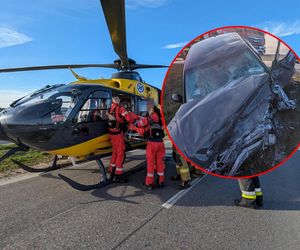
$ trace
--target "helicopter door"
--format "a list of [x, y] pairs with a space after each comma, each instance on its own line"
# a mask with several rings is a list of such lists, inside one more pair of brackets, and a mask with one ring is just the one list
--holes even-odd
[[114, 91], [112, 92], [112, 96], [118, 96], [120, 98], [120, 102], [121, 106], [125, 107], [126, 110], [131, 112], [135, 112], [135, 103], [134, 96], [126, 93]]
[[98, 90], [91, 93], [88, 97], [84, 102], [74, 119], [74, 124], [72, 130], [72, 134], [73, 138], [77, 138], [76, 140], [80, 141], [84, 141], [92, 139], [98, 137], [107, 133], [107, 126], [106, 122], [108, 118], [107, 115], [108, 110], [111, 104], [111, 92], [109, 91]]
[[147, 104], [149, 100], [147, 99], [138, 97], [137, 100], [137, 114], [141, 116], [147, 116], [148, 114], [147, 108]]

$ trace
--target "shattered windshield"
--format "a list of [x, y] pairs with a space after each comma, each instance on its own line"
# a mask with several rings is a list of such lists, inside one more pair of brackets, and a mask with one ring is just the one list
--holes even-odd
[[200, 64], [190, 69], [185, 71], [185, 82], [186, 98], [188, 102], [196, 98], [203, 98], [210, 93], [223, 86], [227, 84], [240, 78], [243, 78], [251, 75], [260, 74], [267, 71], [264, 67], [254, 55], [249, 51], [244, 51], [243, 53], [239, 53], [233, 56], [223, 57], [211, 64], [206, 65]]

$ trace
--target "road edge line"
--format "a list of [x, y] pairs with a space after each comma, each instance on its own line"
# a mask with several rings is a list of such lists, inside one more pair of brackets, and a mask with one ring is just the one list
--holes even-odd
[[164, 203], [162, 205], [163, 208], [168, 209], [170, 208], [179, 200], [194, 187], [204, 179], [207, 175], [207, 174], [202, 177], [203, 178], [198, 178], [194, 180], [191, 182], [191, 186], [189, 188], [182, 190], [177, 193]]

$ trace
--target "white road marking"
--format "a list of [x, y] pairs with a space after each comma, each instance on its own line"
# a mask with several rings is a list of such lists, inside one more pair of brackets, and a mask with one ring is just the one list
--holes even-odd
[[9, 177], [5, 177], [2, 179], [0, 179], [0, 186], [2, 186], [13, 183], [18, 182], [24, 180], [30, 179], [31, 178], [36, 177], [40, 175], [40, 173], [25, 173], [23, 174], [23, 173], [16, 176]]
[[207, 175], [206, 175], [201, 178], [198, 178], [194, 180], [191, 182], [191, 186], [188, 188], [180, 191], [170, 198], [169, 200], [162, 204], [162, 207], [166, 209], [168, 209], [170, 208], [180, 199], [194, 187], [204, 179]]

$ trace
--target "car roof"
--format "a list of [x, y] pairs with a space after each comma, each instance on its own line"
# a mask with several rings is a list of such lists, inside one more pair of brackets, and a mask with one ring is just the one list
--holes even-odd
[[231, 56], [231, 55], [240, 51], [250, 51], [255, 54], [252, 50], [238, 33], [227, 33], [205, 39], [198, 42], [191, 46], [191, 47], [186, 58], [184, 66], [184, 71], [195, 67], [196, 66], [207, 64], [214, 62], [223, 57]]

